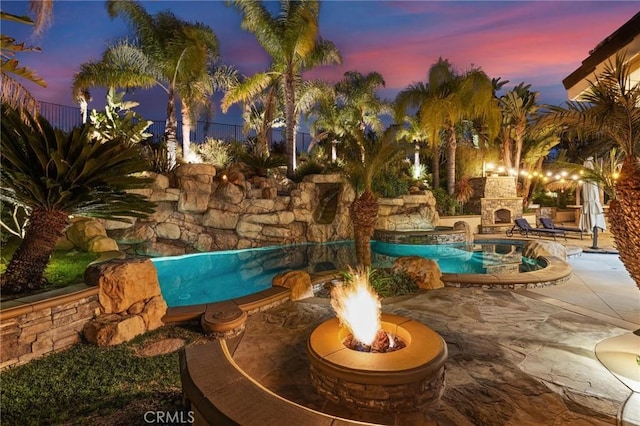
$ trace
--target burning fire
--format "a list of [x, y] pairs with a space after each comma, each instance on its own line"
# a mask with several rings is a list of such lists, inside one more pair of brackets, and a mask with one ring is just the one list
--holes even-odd
[[331, 294], [331, 305], [342, 325], [346, 326], [351, 332], [356, 340], [366, 345], [372, 345], [381, 326], [380, 318], [381, 314], [381, 305], [379, 297], [376, 292], [372, 289], [369, 283], [367, 271], [351, 271], [352, 281], [348, 284], [334, 287]]

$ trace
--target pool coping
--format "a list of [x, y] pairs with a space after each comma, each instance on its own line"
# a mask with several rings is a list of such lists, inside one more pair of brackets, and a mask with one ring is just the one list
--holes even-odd
[[223, 301], [178, 307], [169, 307], [162, 320], [165, 324], [186, 322], [199, 320], [204, 331], [209, 334], [219, 334], [224, 335], [242, 329], [248, 315], [264, 310], [289, 300], [291, 292], [287, 287], [273, 286], [267, 289], [248, 295]]
[[566, 281], [571, 277], [573, 270], [570, 264], [559, 258], [554, 256], [539, 256], [536, 260], [544, 265], [543, 269], [528, 272], [518, 273], [494, 274], [463, 274], [443, 273], [441, 279], [446, 286], [461, 288], [478, 288], [515, 289], [538, 288], [560, 284]]

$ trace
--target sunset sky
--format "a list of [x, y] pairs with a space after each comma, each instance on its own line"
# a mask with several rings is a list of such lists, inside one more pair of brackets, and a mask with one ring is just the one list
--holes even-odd
[[[425, 80], [429, 67], [441, 57], [446, 58], [460, 71], [478, 65], [490, 76], [510, 81], [507, 88], [524, 81], [540, 93], [540, 102], [559, 104], [567, 99], [561, 81], [579, 66], [597, 44], [640, 11], [637, 1], [539, 1], [535, 2], [453, 1], [326, 1], [321, 4], [320, 31], [322, 36], [334, 42], [343, 55], [343, 65], [323, 68], [308, 75], [336, 83], [348, 69], [362, 72], [379, 71], [386, 80], [386, 88], [379, 93], [382, 97], [393, 99], [397, 92], [413, 82]], [[81, 63], [98, 59], [107, 45], [131, 33], [121, 18], [110, 20], [103, 1], [73, 1], [55, 0], [52, 26], [38, 39], [30, 39], [29, 27], [2, 21], [2, 33], [41, 47], [43, 52], [20, 54], [19, 62], [36, 70], [49, 83], [45, 90], [29, 83], [24, 84], [40, 100], [75, 107], [71, 94], [71, 82]], [[184, 20], [205, 23], [215, 31], [219, 39], [223, 63], [236, 66], [242, 74], [249, 75], [267, 68], [270, 60], [251, 35], [240, 28], [240, 14], [222, 1], [141, 1], [149, 14], [168, 9]], [[148, 91], [138, 91], [127, 98], [141, 103], [137, 110], [148, 119], [164, 120], [166, 96], [159, 88]], [[27, 2], [2, 0], [2, 10], [16, 14], [26, 14]], [[240, 125], [237, 109], [224, 116], [217, 108], [213, 121]], [[96, 90], [90, 108], [101, 108], [104, 104], [104, 91]]]

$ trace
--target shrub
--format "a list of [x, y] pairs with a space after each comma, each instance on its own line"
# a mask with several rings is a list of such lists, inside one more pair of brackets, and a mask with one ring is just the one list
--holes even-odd
[[141, 146], [141, 152], [143, 157], [147, 162], [149, 166], [149, 170], [161, 174], [166, 174], [175, 169], [176, 165], [169, 161], [166, 143], [163, 142], [159, 143], [153, 143]]
[[305, 176], [313, 174], [321, 174], [325, 171], [323, 165], [313, 160], [309, 160], [301, 164], [297, 168], [293, 180], [296, 182], [300, 182]]
[[[416, 293], [419, 290], [417, 284], [405, 271], [393, 272], [387, 269], [370, 269], [368, 277], [370, 285], [380, 297], [389, 297], [398, 296]], [[352, 271], [344, 271], [343, 275], [345, 283], [349, 283], [353, 280]]]
[[195, 151], [202, 158], [204, 162], [211, 164], [219, 170], [223, 169], [231, 162], [231, 154], [229, 144], [223, 140], [207, 137], [203, 143], [195, 145]]
[[409, 182], [403, 175], [396, 170], [385, 169], [374, 178], [372, 186], [373, 191], [380, 196], [386, 198], [393, 198], [402, 195], [408, 194]]
[[287, 163], [285, 158], [279, 155], [268, 155], [259, 153], [255, 152], [245, 152], [239, 154], [239, 161], [245, 165], [249, 172], [262, 177], [266, 177], [268, 174], [270, 169], [286, 165]]
[[446, 216], [455, 215], [460, 208], [459, 204], [453, 197], [449, 195], [445, 189], [441, 188], [437, 188], [432, 191], [434, 196], [436, 200], [436, 209], [441, 216]]

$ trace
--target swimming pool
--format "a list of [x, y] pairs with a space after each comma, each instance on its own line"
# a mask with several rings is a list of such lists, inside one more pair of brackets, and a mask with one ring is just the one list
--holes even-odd
[[[330, 270], [343, 270], [356, 263], [353, 242], [343, 241], [320, 244], [306, 244], [202, 253], [180, 256], [156, 258], [152, 260], [156, 267], [162, 293], [169, 307], [186, 306], [227, 300], [255, 293], [271, 287], [272, 278], [283, 271], [295, 269], [312, 273]], [[480, 244], [458, 244], [433, 246], [385, 243], [372, 241], [372, 267], [377, 268], [390, 267], [396, 258], [402, 256], [422, 256], [437, 260], [443, 273], [473, 274], [527, 271], [537, 269], [537, 262], [521, 257], [522, 246], [514, 243], [488, 242], [484, 241]]]

